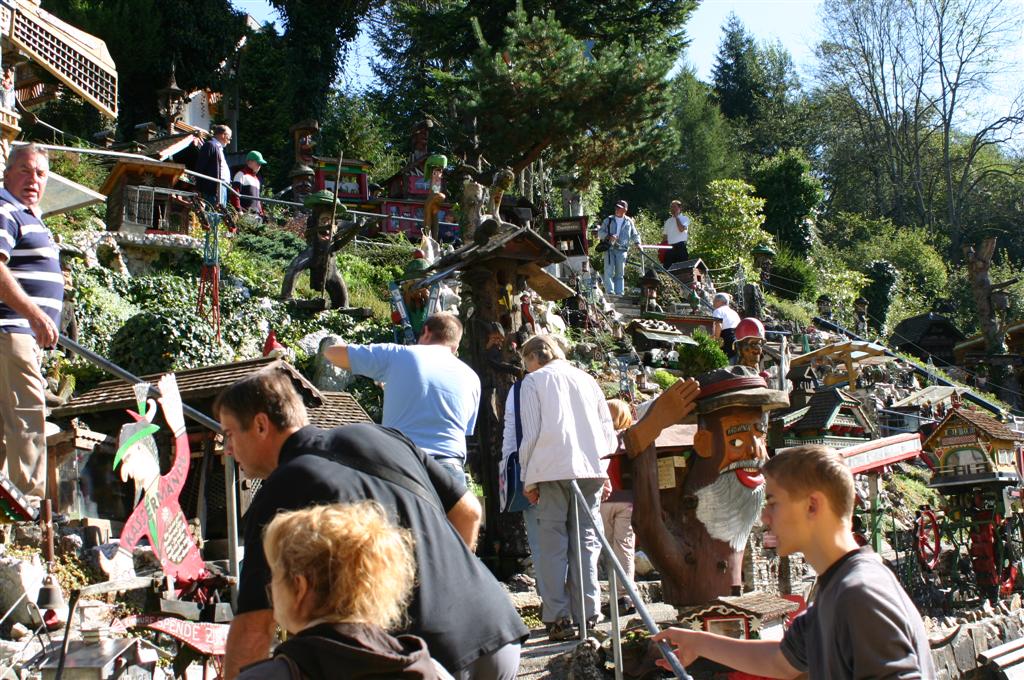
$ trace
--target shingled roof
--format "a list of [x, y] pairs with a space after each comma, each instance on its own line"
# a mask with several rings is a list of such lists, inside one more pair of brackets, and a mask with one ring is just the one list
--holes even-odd
[[843, 405], [852, 407], [858, 410], [862, 408], [860, 401], [855, 397], [842, 389], [837, 388], [815, 392], [810, 398], [803, 416], [786, 429], [799, 430], [827, 430], [830, 426]]
[[941, 334], [950, 336], [957, 341], [966, 339], [964, 335], [947, 317], [932, 312], [904, 319], [894, 329], [892, 335], [892, 344], [897, 347], [910, 343], [916, 343], [932, 331], [933, 327], [937, 325], [941, 328]]
[[374, 422], [351, 394], [336, 392], [322, 392], [323, 405], [308, 409], [308, 413], [311, 424], [325, 429], [357, 423], [367, 423]]
[[1011, 430], [1002, 423], [995, 419], [977, 410], [961, 407], [953, 410], [952, 415], [960, 417], [972, 424], [993, 439], [1012, 440], [1022, 439], [1021, 435]]
[[[175, 373], [183, 402], [191, 405], [196, 402], [210, 400], [235, 381], [262, 369], [275, 364], [288, 373], [308, 408], [312, 409], [325, 405], [324, 395], [297, 370], [286, 362], [272, 358], [256, 359], [182, 371]], [[53, 418], [68, 418], [81, 415], [135, 407], [136, 403], [132, 385], [120, 380], [111, 380], [102, 383], [80, 395], [76, 396], [64, 405], [53, 410]], [[142, 379], [155, 385], [162, 374], [142, 375]]]

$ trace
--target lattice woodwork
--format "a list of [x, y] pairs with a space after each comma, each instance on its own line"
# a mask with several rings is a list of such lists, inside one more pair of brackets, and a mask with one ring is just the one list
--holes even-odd
[[117, 116], [117, 75], [87, 53], [72, 45], [38, 18], [19, 7], [15, 9], [11, 21], [11, 11], [4, 7], [0, 13], [0, 25], [9, 31], [8, 37], [13, 44], [25, 52], [36, 62], [91, 104], [112, 118]]

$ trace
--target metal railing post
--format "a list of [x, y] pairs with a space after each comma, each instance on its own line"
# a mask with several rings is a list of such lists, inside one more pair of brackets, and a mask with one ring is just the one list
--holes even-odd
[[[602, 531], [598, 530], [592, 518], [588, 513], [587, 519], [594, 528], [604, 551], [632, 601], [636, 607], [638, 613], [645, 626], [652, 635], [658, 633], [660, 629], [647, 609], [637, 591], [635, 585], [627, 576], [623, 567], [614, 556], [611, 547]], [[671, 668], [676, 677], [682, 680], [693, 680], [666, 642], [662, 641], [658, 643], [659, 650]], [[576, 480], [570, 480], [570, 486], [578, 501], [585, 504], [586, 500], [578, 486]]]
[[618, 576], [614, 564], [614, 556], [609, 553], [606, 565], [606, 569], [608, 573], [609, 601], [609, 609], [612, 631], [612, 637], [611, 644], [613, 656], [615, 680], [623, 680], [623, 666], [621, 640], [621, 629], [617, 594], [618, 586]]
[[578, 486], [574, 480], [572, 484], [574, 492], [571, 496], [572, 519], [574, 538], [573, 542], [577, 560], [577, 582], [579, 614], [579, 636], [581, 641], [586, 639], [588, 635], [588, 625], [585, 607], [586, 597], [583, 586], [584, 582], [583, 575], [583, 564], [584, 556], [582, 542], [582, 534], [580, 522], [580, 504], [582, 497], [581, 493], [577, 498]]

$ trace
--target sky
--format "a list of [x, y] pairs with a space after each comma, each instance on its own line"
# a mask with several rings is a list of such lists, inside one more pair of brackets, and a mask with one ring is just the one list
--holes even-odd
[[[820, 23], [818, 12], [822, 0], [703, 0], [687, 24], [686, 29], [691, 41], [685, 55], [680, 57], [680, 64], [687, 63], [694, 67], [699, 78], [706, 81], [710, 79], [712, 67], [722, 36], [722, 28], [730, 13], [735, 13], [750, 33], [760, 42], [780, 41], [791, 54], [802, 80], [808, 80], [813, 62], [813, 50], [820, 33]], [[353, 49], [342, 76], [343, 83], [359, 88], [369, 85], [373, 77], [368, 64], [375, 54], [372, 45], [364, 35], [360, 37]], [[266, 0], [231, 0], [235, 7], [248, 13], [261, 23], [277, 20], [276, 13]]]

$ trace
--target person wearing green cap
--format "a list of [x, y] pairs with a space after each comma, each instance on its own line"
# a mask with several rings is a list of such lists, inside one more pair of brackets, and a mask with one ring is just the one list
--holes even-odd
[[232, 205], [238, 210], [255, 213], [260, 215], [264, 214], [260, 198], [261, 183], [258, 175], [261, 168], [266, 162], [261, 153], [255, 149], [247, 154], [245, 164], [234, 176], [232, 183], [232, 187], [237, 194], [232, 193], [230, 200]]

